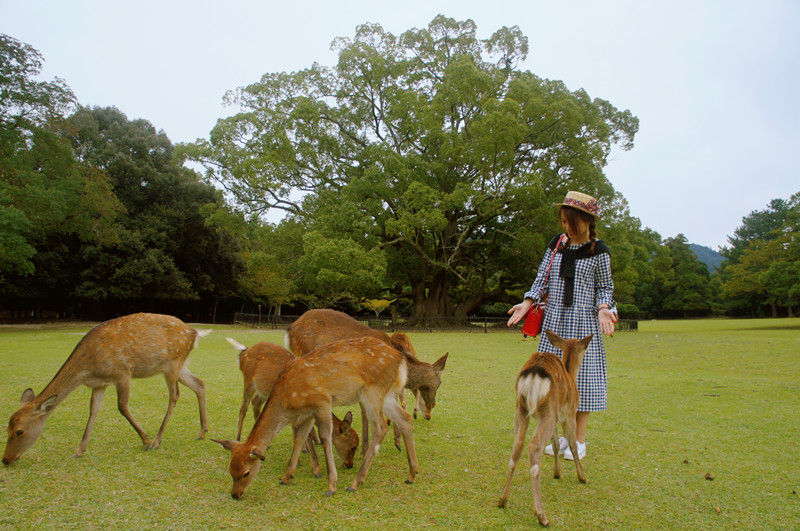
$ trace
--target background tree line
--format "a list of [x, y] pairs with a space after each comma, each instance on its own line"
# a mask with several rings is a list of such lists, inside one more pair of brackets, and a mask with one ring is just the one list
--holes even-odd
[[[797, 238], [799, 197], [773, 201], [767, 210], [747, 215], [723, 251], [727, 260], [712, 277], [681, 234], [665, 240], [634, 218], [603, 172], [611, 149], [632, 149], [639, 119], [603, 100], [516, 68], [527, 54], [527, 38], [516, 28], [501, 28], [487, 40], [478, 40], [474, 23], [439, 16], [425, 28], [394, 35], [373, 24], [359, 26], [354, 37], [336, 40], [339, 63], [330, 69], [316, 64], [300, 72], [267, 74], [257, 82], [229, 93], [225, 99], [241, 111], [219, 121], [206, 140], [178, 147], [146, 120], [130, 120], [117, 109], [80, 107], [64, 80], [36, 81], [43, 59], [35, 49], [8, 36], [0, 37], [0, 306], [5, 317], [54, 314], [99, 319], [139, 310], [158, 311], [201, 320], [228, 320], [236, 310], [293, 313], [324, 306], [358, 312], [365, 300], [395, 300], [393, 308], [421, 322], [430, 317], [504, 313], [528, 287], [548, 240], [559, 231], [553, 206], [571, 188], [594, 194], [605, 208], [597, 232], [611, 247], [617, 301], [624, 314], [635, 317], [787, 314], [800, 302]], [[265, 214], [283, 211], [282, 221], [268, 222]]]

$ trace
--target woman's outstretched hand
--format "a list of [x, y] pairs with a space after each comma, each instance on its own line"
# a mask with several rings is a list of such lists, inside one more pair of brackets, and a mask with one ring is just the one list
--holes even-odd
[[525, 316], [529, 309], [533, 304], [533, 299], [525, 299], [524, 301], [512, 307], [507, 313], [512, 315], [507, 322], [507, 326], [509, 327], [517, 323]]
[[598, 315], [602, 333], [610, 337], [614, 335], [615, 325], [618, 319], [617, 314], [611, 310], [606, 308], [601, 308]]

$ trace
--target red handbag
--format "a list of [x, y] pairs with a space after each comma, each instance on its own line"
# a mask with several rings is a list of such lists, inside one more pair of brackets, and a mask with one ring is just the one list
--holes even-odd
[[[542, 303], [540, 298], [530, 307], [526, 315], [522, 330], [523, 334], [527, 336], [534, 337], [540, 334], [542, 330], [546, 304], [546, 300]], [[562, 234], [557, 243], [554, 251], [547, 269], [546, 278], [546, 283], [549, 279], [549, 276], [556, 250], [560, 247], [562, 241], [566, 239], [566, 235]]]

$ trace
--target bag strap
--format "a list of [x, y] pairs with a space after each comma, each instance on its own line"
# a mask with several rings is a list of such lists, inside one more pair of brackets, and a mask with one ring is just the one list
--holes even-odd
[[[561, 246], [562, 242], [566, 241], [567, 237], [567, 234], [562, 234], [559, 239], [553, 252], [551, 256], [551, 259], [547, 269], [546, 274], [545, 280], [548, 284], [549, 278], [550, 270], [552, 266], [554, 259], [555, 254], [560, 246]], [[539, 304], [541, 300], [540, 296], [536, 303]], [[549, 286], [548, 288], [548, 297], [549, 295]]]

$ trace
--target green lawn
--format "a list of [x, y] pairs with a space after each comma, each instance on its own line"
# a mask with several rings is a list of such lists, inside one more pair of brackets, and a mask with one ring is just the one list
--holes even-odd
[[[194, 529], [237, 527], [263, 529], [308, 528], [418, 528], [521, 529], [539, 525], [532, 511], [526, 463], [519, 464], [507, 509], [495, 507], [505, 476], [513, 438], [514, 380], [519, 368], [535, 349], [536, 341], [522, 342], [520, 333], [410, 333], [417, 351], [430, 362], [450, 351], [432, 420], [414, 422], [420, 469], [415, 485], [404, 485], [408, 463], [387, 439], [358, 493], [344, 492], [356, 472], [339, 467], [339, 492], [325, 498], [326, 480], [312, 477], [306, 456], [291, 486], [277, 484], [290, 453], [290, 430], [286, 429], [270, 448], [263, 468], [241, 501], [230, 499], [229, 453], [208, 438], [234, 438], [241, 395], [241, 377], [236, 362], [237, 353], [224, 339], [229, 335], [248, 345], [264, 340], [283, 344], [282, 331], [260, 331], [234, 327], [199, 325], [214, 330], [190, 357], [190, 369], [207, 383], [210, 432], [206, 441], [195, 440], [199, 427], [195, 395], [185, 387], [159, 450], [142, 452], [138, 436], [116, 410], [116, 392], [109, 390], [85, 457], [71, 460], [88, 416], [89, 390], [81, 387], [56, 409], [38, 442], [12, 466], [0, 468], [0, 529], [142, 527]], [[800, 319], [642, 322], [638, 333], [620, 333], [606, 341], [609, 371], [609, 410], [591, 417], [584, 468], [590, 483], [579, 485], [572, 463], [564, 464], [562, 480], [553, 480], [551, 460], [545, 460], [542, 485], [544, 507], [552, 527], [605, 529], [672, 528], [712, 529], [800, 528], [800, 452], [796, 441], [800, 390]], [[38, 393], [50, 380], [90, 325], [0, 326], [0, 415], [4, 420], [17, 409], [22, 391], [30, 385]], [[167, 392], [162, 378], [134, 381], [130, 409], [151, 436], [155, 434], [166, 407]]]

